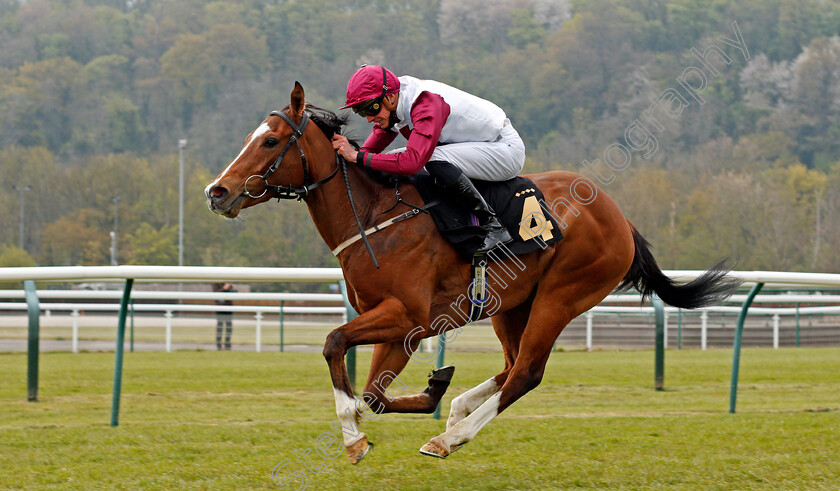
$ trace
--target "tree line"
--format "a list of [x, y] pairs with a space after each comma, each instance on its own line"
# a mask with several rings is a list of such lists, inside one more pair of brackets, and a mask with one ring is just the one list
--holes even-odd
[[[702, 268], [724, 254], [746, 269], [840, 271], [840, 135], [840, 5], [816, 0], [675, 0], [655, 3], [641, 0], [301, 0], [297, 1], [113, 0], [0, 0], [0, 251], [0, 265], [108, 264], [117, 196], [119, 262], [137, 264], [177, 263], [178, 139], [187, 139], [185, 265], [328, 266], [337, 264], [318, 237], [303, 205], [287, 203], [256, 206], [242, 220], [227, 222], [207, 212], [201, 189], [238, 153], [244, 137], [272, 110], [284, 106], [295, 79], [305, 86], [309, 101], [327, 109], [342, 106], [346, 81], [360, 63], [383, 63], [398, 73], [440, 80], [494, 101], [506, 111], [529, 148], [526, 172], [566, 169], [585, 173], [612, 197], [656, 248], [664, 268]], [[11, 186], [32, 186], [25, 194], [24, 252], [17, 247], [20, 196]], [[351, 132], [363, 138], [369, 129], [355, 117]], [[651, 113], [651, 103], [666, 100]]]

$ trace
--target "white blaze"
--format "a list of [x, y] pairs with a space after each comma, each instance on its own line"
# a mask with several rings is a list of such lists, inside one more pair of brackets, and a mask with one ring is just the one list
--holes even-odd
[[264, 122], [256, 129], [254, 131], [237, 156], [220, 175], [217, 179], [205, 188], [205, 193], [208, 197], [210, 190], [217, 186], [218, 182], [222, 180], [230, 169], [241, 157], [254, 141], [256, 141], [264, 134], [271, 130], [268, 124]]

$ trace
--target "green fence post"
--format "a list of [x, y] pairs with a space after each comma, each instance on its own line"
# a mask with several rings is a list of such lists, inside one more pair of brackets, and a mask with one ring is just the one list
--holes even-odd
[[134, 325], [135, 327], [134, 320], [134, 300], [131, 300], [130, 305], [130, 314], [131, 318], [130, 329], [130, 351], [134, 353]]
[[733, 346], [733, 360], [730, 395], [729, 412], [734, 414], [736, 405], [740, 358], [740, 354], [742, 342], [744, 324], [748, 310], [754, 298], [764, 285], [764, 283], [756, 283], [750, 292], [742, 307], [736, 328]]
[[660, 391], [664, 391], [664, 361], [665, 351], [664, 347], [665, 341], [665, 331], [664, 327], [665, 321], [664, 304], [658, 296], [654, 295], [650, 299], [655, 311], [655, 390]]
[[[351, 386], [351, 387], [355, 392], [356, 364], [356, 347], [351, 347], [346, 354], [346, 365]], [[350, 303], [347, 293], [346, 284], [344, 280], [338, 282], [340, 291], [343, 296], [346, 310], [347, 310], [347, 320], [348, 322], [359, 316]]]
[[796, 303], [796, 311], [795, 316], [796, 328], [795, 332], [796, 336], [796, 347], [800, 347], [800, 313], [799, 309], [800, 305], [799, 303]]
[[31, 402], [37, 402], [39, 366], [39, 343], [40, 339], [39, 326], [40, 309], [37, 294], [35, 282], [31, 280], [24, 280], [24, 289], [26, 301], [28, 308], [28, 359], [27, 382], [27, 400]]
[[118, 426], [119, 408], [121, 390], [121, 386], [123, 359], [125, 330], [125, 325], [131, 291], [133, 283], [133, 279], [127, 279], [125, 285], [120, 310], [117, 332], [114, 375], [111, 421], [110, 426]]
[[280, 305], [279, 319], [280, 323], [280, 343], [279, 348], [280, 352], [284, 352], [284, 302], [285, 301], [281, 300]]
[[[442, 368], [444, 364], [446, 340], [444, 334], [437, 335], [438, 343], [438, 351], [436, 359], [436, 368]], [[436, 408], [433, 414], [433, 419], [440, 419], [442, 399], [441, 399]]]

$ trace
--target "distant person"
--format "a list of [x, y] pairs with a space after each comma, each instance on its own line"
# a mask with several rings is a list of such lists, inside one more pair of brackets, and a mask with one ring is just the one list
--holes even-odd
[[[216, 315], [217, 319], [216, 342], [217, 346], [217, 350], [231, 350], [232, 323], [233, 315], [232, 311], [217, 311]], [[215, 292], [234, 293], [238, 290], [230, 283], [213, 283], [213, 289]], [[216, 304], [222, 306], [233, 306], [232, 300], [227, 299], [225, 300], [216, 300]], [[224, 347], [222, 343], [224, 333]]]

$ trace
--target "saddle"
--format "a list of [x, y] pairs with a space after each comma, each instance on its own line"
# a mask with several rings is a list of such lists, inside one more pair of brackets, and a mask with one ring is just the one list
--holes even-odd
[[[372, 174], [378, 180], [397, 184], [405, 178], [416, 187], [425, 203], [422, 207], [410, 205], [411, 210], [373, 226], [362, 233], [360, 224], [360, 234], [347, 240], [331, 251], [337, 258], [341, 251], [358, 240], [364, 240], [374, 264], [379, 267], [366, 239], [366, 235], [378, 232], [391, 225], [411, 218], [424, 211], [429, 212], [442, 236], [453, 246], [464, 259], [471, 263], [471, 284], [469, 294], [469, 304], [468, 324], [482, 318], [489, 297], [486, 287], [487, 268], [489, 264], [514, 255], [527, 254], [555, 243], [563, 237], [557, 222], [545, 204], [543, 194], [530, 179], [518, 177], [502, 182], [473, 180], [475, 187], [495, 213], [500, 222], [505, 226], [513, 239], [510, 243], [495, 248], [486, 253], [476, 253], [483, 243], [483, 230], [478, 224], [478, 219], [464, 207], [450, 198], [428, 173], [423, 172], [406, 178], [380, 173]], [[402, 201], [396, 189], [397, 204]]]
[[[505, 181], [495, 182], [472, 179], [476, 188], [495, 212], [499, 220], [508, 230], [514, 240], [506, 245], [507, 249], [515, 255], [526, 254], [554, 243], [562, 238], [561, 230], [552, 214], [543, 205], [544, 195], [531, 180], [521, 176]], [[481, 229], [475, 216], [448, 196], [429, 174], [422, 172], [407, 178], [418, 190], [426, 204], [438, 200], [438, 204], [428, 209], [438, 229], [445, 239], [467, 260], [471, 260], [482, 243]], [[490, 253], [488, 257], [489, 263], [505, 256]]]

